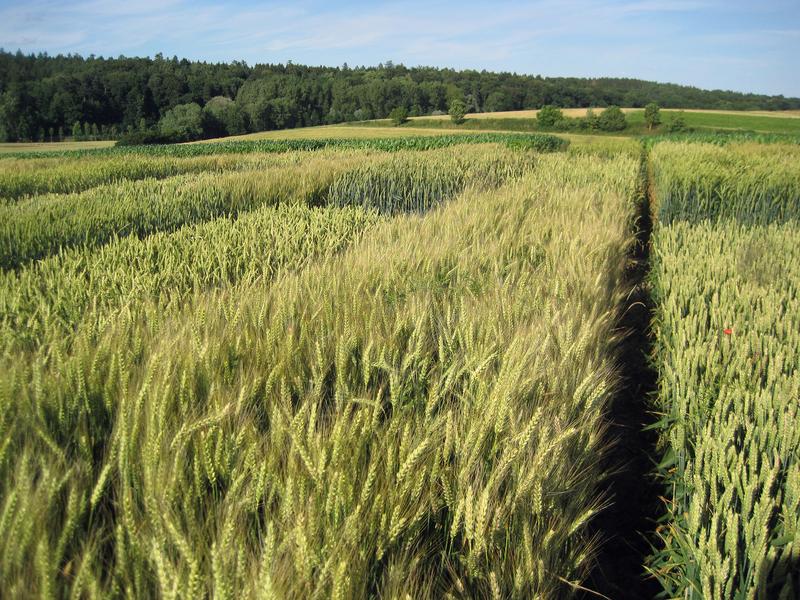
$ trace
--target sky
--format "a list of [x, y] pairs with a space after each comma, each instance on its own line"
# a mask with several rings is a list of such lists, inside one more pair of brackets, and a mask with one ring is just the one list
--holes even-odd
[[631, 77], [700, 87], [800, 97], [800, 0], [628, 0], [624, 1], [554, 0], [476, 2], [469, 0], [389, 2], [299, 0], [295, 2], [180, 0], [74, 0], [0, 0], [0, 47], [8, 51], [93, 54], [99, 56], [165, 56], [221, 62], [244, 59], [248, 64], [293, 62], [314, 65], [375, 65], [389, 60], [409, 66], [423, 65], [558, 76], [595, 77]]

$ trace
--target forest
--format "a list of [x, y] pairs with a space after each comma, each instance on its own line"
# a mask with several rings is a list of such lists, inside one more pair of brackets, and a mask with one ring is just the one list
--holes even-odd
[[403, 107], [411, 117], [447, 110], [451, 100], [462, 100], [470, 113], [537, 108], [546, 105], [565, 107], [643, 106], [652, 101], [665, 108], [696, 108], [750, 110], [800, 109], [800, 99], [713, 90], [624, 78], [568, 78], [406, 66], [389, 61], [372, 67], [319, 67], [291, 64], [207, 63], [157, 55], [153, 58], [113, 58], [13, 53], [0, 49], [0, 141], [51, 141], [67, 139], [114, 139], [126, 135], [144, 140], [148, 135], [170, 139], [191, 139], [249, 132], [385, 118], [393, 108]]

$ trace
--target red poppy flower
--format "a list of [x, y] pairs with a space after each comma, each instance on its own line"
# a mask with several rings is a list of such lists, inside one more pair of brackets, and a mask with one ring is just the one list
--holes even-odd
[[726, 335], [730, 335], [732, 334], [732, 330], [731, 328], [727, 328], [723, 330], [723, 333]]

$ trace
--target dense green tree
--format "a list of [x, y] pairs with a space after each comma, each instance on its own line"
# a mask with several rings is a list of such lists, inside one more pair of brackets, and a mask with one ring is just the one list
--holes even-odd
[[396, 107], [389, 112], [389, 117], [394, 125], [397, 126], [401, 125], [407, 122], [409, 117], [408, 110], [404, 107]]
[[494, 112], [514, 110], [515, 104], [516, 104], [508, 93], [503, 90], [495, 90], [488, 95], [483, 107], [486, 112]]
[[598, 118], [598, 129], [605, 131], [621, 131], [626, 128], [627, 124], [625, 116], [622, 110], [616, 106], [610, 106], [601, 112]]
[[586, 128], [590, 130], [599, 130], [600, 126], [599, 117], [592, 108], [587, 109], [585, 118]]
[[217, 96], [209, 100], [203, 108], [205, 118], [204, 129], [207, 135], [212, 136], [217, 136], [234, 135], [246, 133], [247, 129], [246, 117], [244, 113], [235, 101], [223, 96]]
[[450, 102], [449, 111], [448, 111], [452, 121], [457, 124], [463, 123], [465, 119], [466, 109], [466, 105], [461, 99], [455, 99]]
[[200, 139], [203, 135], [203, 113], [201, 107], [195, 103], [187, 103], [178, 105], [167, 111], [159, 122], [159, 129], [162, 135], [175, 141], [186, 141]]
[[651, 130], [661, 124], [660, 108], [656, 102], [650, 102], [645, 106], [644, 117], [645, 122], [649, 130]]
[[79, 121], [75, 121], [72, 126], [71, 133], [73, 141], [81, 140], [83, 136], [82, 127]]
[[559, 123], [563, 121], [564, 117], [562, 111], [557, 107], [550, 105], [544, 105], [539, 110], [537, 114], [537, 121], [540, 126], [547, 128], [557, 127]]
[[679, 112], [671, 117], [666, 126], [666, 131], [670, 133], [677, 133], [687, 131], [688, 129], [684, 114], [683, 112]]
[[[310, 67], [293, 64], [263, 64], [250, 66], [242, 62], [219, 64], [164, 58], [116, 58], [34, 55], [0, 51], [0, 139], [12, 141], [35, 138], [43, 127], [69, 130], [74, 122], [96, 123], [100, 129], [117, 125], [120, 131], [153, 132], [161, 117], [178, 105], [194, 104], [213, 107], [203, 113], [233, 132], [262, 130], [387, 117], [394, 107], [404, 107], [414, 114], [430, 114], [435, 111], [447, 111], [452, 100], [463, 100], [470, 111], [515, 110], [548, 105], [578, 107], [623, 105], [640, 107], [651, 101], [665, 108], [800, 109], [800, 99], [729, 92], [619, 78], [559, 78], [425, 67], [408, 68], [401, 64], [388, 63], [377, 67]], [[234, 100], [236, 108], [216, 106], [218, 96]], [[590, 128], [589, 119], [561, 124]], [[91, 136], [91, 128], [81, 134]], [[214, 134], [210, 125], [206, 135]]]
[[0, 96], [0, 138], [4, 141], [25, 141], [33, 139], [37, 134], [41, 125], [36, 113], [36, 101], [30, 92], [28, 84], [24, 82], [13, 81], [8, 83], [7, 88], [0, 79], [0, 90], [6, 89]]

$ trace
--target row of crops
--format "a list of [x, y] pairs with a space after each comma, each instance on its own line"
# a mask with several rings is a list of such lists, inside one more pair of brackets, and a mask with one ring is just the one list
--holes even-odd
[[639, 171], [636, 157], [530, 153], [528, 149], [485, 144], [409, 152], [322, 149], [242, 168], [122, 181], [77, 192], [38, 194], [3, 206], [4, 269], [0, 281], [0, 586], [10, 597], [330, 597], [549, 596], [574, 591], [591, 567], [594, 544], [585, 527], [602, 504], [597, 488], [605, 406], [617, 385], [614, 349], [616, 316], [626, 292], [624, 278]]
[[659, 529], [658, 551], [649, 565], [670, 598], [797, 598], [800, 593], [800, 414], [800, 198], [800, 147], [663, 143], [652, 149], [657, 221], [653, 239], [652, 283], [655, 302], [655, 358], [659, 374], [657, 405], [664, 458], [658, 469], [667, 485], [667, 512]]
[[624, 317], [632, 298], [631, 267], [648, 168], [655, 220], [651, 255], [657, 397], [639, 399], [655, 406], [665, 504], [646, 566], [669, 598], [794, 598], [798, 593], [800, 494], [800, 337], [797, 203], [800, 189], [800, 146], [731, 141], [721, 144], [661, 140], [645, 154], [636, 142], [604, 138], [566, 145], [555, 137], [484, 134], [414, 138], [204, 144], [0, 159], [0, 453], [0, 597], [343, 598], [552, 598], [583, 594], [600, 553], [614, 552], [615, 540], [592, 526], [595, 516], [616, 498], [606, 488], [613, 400], [623, 387]]
[[223, 216], [236, 216], [265, 205], [300, 203], [307, 205], [359, 205], [385, 212], [426, 209], [468, 186], [496, 186], [508, 177], [518, 175], [533, 162], [533, 155], [492, 145], [407, 153], [380, 153], [363, 156], [338, 151], [286, 156], [282, 164], [239, 171], [128, 181], [97, 187], [77, 194], [45, 194], [0, 207], [0, 267], [10, 269], [73, 247], [95, 247], [126, 236], [142, 237]]
[[562, 151], [570, 144], [562, 138], [547, 134], [498, 133], [470, 133], [446, 135], [432, 135], [393, 137], [353, 137], [307, 138], [272, 140], [240, 140], [185, 144], [138, 146], [119, 146], [97, 149], [37, 152], [3, 153], [0, 157], [0, 164], [5, 160], [43, 158], [96, 158], [106, 156], [125, 158], [132, 156], [146, 156], [183, 158], [225, 154], [259, 153], [264, 154], [327, 149], [373, 150], [386, 151], [408, 151], [439, 149], [463, 144], [496, 143], [543, 152]]
[[[307, 152], [322, 151], [396, 152], [434, 150], [464, 145], [499, 144], [512, 148], [548, 152], [564, 150], [570, 145], [568, 141], [551, 135], [491, 133], [393, 138], [344, 138], [248, 141], [156, 146], [113, 147], [93, 150], [36, 153], [0, 154], [0, 204], [30, 195], [46, 193], [65, 193], [81, 191], [100, 185], [147, 178], [162, 178], [184, 173], [215, 172], [252, 169], [295, 162]], [[289, 153], [288, 157], [274, 156]]]

